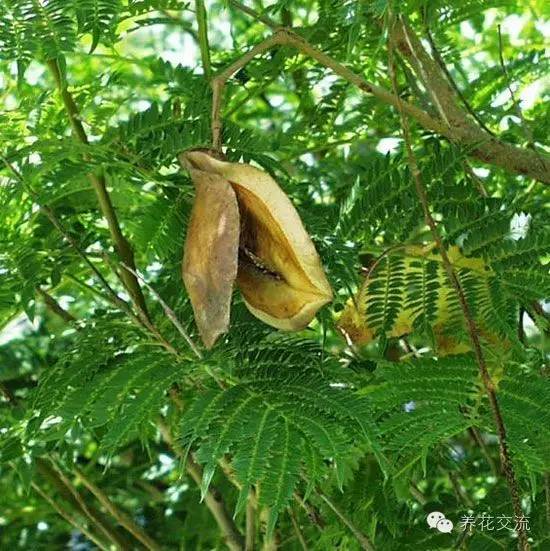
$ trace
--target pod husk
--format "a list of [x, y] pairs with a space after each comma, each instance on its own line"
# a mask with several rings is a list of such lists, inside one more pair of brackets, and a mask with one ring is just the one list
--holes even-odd
[[191, 301], [197, 326], [202, 340], [207, 348], [211, 348], [219, 336], [228, 330], [230, 317], [231, 296], [238, 269], [239, 213], [235, 193], [226, 180], [217, 175], [189, 168], [196, 193], [186, 237], [182, 270], [183, 280]]
[[233, 191], [238, 207], [239, 220], [238, 267], [236, 282], [251, 313], [269, 325], [284, 330], [300, 330], [307, 326], [321, 307], [332, 300], [332, 293], [317, 252], [293, 204], [274, 179], [268, 174], [248, 164], [224, 162], [202, 151], [192, 151], [182, 154], [182, 163], [192, 170], [191, 174], [194, 181], [198, 173], [211, 175]]

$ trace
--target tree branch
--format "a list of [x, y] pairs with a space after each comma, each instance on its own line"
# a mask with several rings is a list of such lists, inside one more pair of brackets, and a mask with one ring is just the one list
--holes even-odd
[[[91, 261], [70, 233], [66, 230], [50, 207], [40, 204], [39, 198], [32, 188], [28, 186], [23, 177], [11, 163], [2, 157], [0, 158], [26, 190], [35, 200], [52, 224], [68, 242], [98, 278], [101, 284], [107, 293], [108, 299], [113, 305], [121, 309], [140, 328], [147, 331], [156, 338], [159, 343], [170, 353], [179, 356], [178, 352], [163, 336], [147, 315], [138, 307], [136, 315], [129, 304], [124, 301], [113, 289], [103, 275]], [[109, 262], [109, 258], [105, 254], [104, 258]], [[112, 271], [118, 276], [116, 269]], [[127, 272], [134, 277], [135, 277], [131, 272]]]
[[31, 484], [37, 493], [48, 503], [49, 503], [54, 510], [73, 527], [87, 537], [90, 541], [94, 543], [103, 551], [109, 551], [109, 545], [105, 543], [74, 516], [63, 508], [43, 490], [36, 482], [32, 481]]
[[[204, 498], [205, 503], [215, 520], [223, 536], [228, 547], [233, 551], [244, 551], [244, 540], [239, 530], [227, 510], [222, 496], [216, 488], [210, 485]], [[170, 446], [179, 457], [183, 458], [186, 454], [179, 444], [173, 439], [168, 426], [163, 421], [159, 421], [159, 428], [164, 441]], [[185, 467], [187, 472], [200, 488], [202, 480], [203, 474], [202, 468], [196, 463], [190, 452], [186, 458]]]
[[[417, 75], [423, 82], [425, 87], [429, 92], [443, 119], [450, 128], [458, 129], [462, 135], [470, 136], [473, 141], [476, 134], [480, 143], [487, 139], [486, 146], [490, 147], [490, 154], [494, 154], [498, 150], [501, 155], [510, 155], [510, 151], [506, 152], [497, 146], [500, 144], [530, 153], [530, 149], [523, 149], [500, 142], [478, 117], [466, 100], [454, 82], [438, 52], [428, 29], [427, 32], [435, 60], [429, 55], [412, 29], [405, 21], [401, 19], [397, 21], [391, 37], [396, 46], [414, 67]], [[546, 174], [546, 178], [550, 178], [550, 161], [535, 150], [531, 140], [530, 145], [533, 168], [542, 170], [543, 175]], [[461, 99], [465, 107], [478, 124], [469, 119], [468, 114], [454, 101], [457, 97]], [[475, 156], [487, 162], [478, 152]], [[512, 92], [509, 87], [515, 105], [517, 106]], [[485, 132], [489, 133], [491, 137], [486, 136]], [[520, 112], [520, 118], [524, 122]], [[452, 140], [452, 136], [446, 136]]]
[[37, 286], [37, 293], [42, 297], [47, 308], [52, 312], [63, 320], [68, 323], [72, 323], [77, 320], [71, 313], [66, 310], [47, 292], [43, 289]]
[[320, 50], [308, 43], [305, 39], [288, 29], [280, 29], [255, 46], [234, 62], [214, 76], [211, 82], [213, 92], [212, 113], [212, 136], [213, 148], [219, 151], [222, 143], [222, 132], [221, 109], [225, 84], [231, 77], [255, 57], [261, 55], [276, 46], [291, 46], [329, 69], [364, 92], [372, 95], [382, 102], [397, 108], [401, 105], [403, 112], [414, 119], [426, 129], [442, 135], [463, 148], [471, 156], [514, 173], [521, 174], [550, 185], [550, 160], [536, 152], [509, 144], [487, 134], [479, 127], [460, 115], [461, 111], [446, 98], [440, 106], [452, 112], [452, 125], [441, 119], [433, 117], [415, 105], [401, 100], [394, 94], [384, 88], [369, 82]]
[[428, 54], [417, 37], [403, 20], [399, 19], [395, 23], [390, 36], [391, 41], [411, 64], [416, 74], [429, 94], [441, 117], [449, 127], [455, 125], [457, 121], [463, 121], [466, 117], [465, 113], [457, 104], [455, 100], [455, 92], [446, 78], [441, 68]]
[[468, 101], [453, 78], [446, 65], [444, 60], [437, 47], [427, 23], [425, 27], [425, 32], [434, 58], [453, 90], [460, 100], [468, 112], [477, 122], [481, 128], [491, 135], [495, 135], [486, 125], [473, 108]]
[[110, 515], [137, 540], [143, 544], [148, 549], [152, 551], [160, 551], [160, 546], [141, 529], [132, 519], [128, 514], [118, 508], [102, 490], [95, 484], [78, 468], [74, 466], [73, 470], [84, 485], [99, 501]]
[[[134, 254], [130, 244], [123, 235], [114, 208], [107, 190], [104, 172], [99, 174], [89, 173], [88, 177], [96, 194], [102, 214], [105, 218], [118, 255], [125, 264], [135, 268]], [[46, 62], [53, 76], [60, 94], [75, 137], [83, 144], [89, 145], [89, 141], [81, 121], [78, 108], [62, 77], [57, 60], [53, 59]], [[148, 317], [146, 303], [137, 279], [125, 269], [122, 273], [123, 282], [137, 307], [142, 312], [144, 316]]]
[[[516, 518], [523, 515], [519, 493], [518, 484], [508, 448], [506, 430], [495, 391], [495, 387], [486, 365], [479, 336], [479, 329], [470, 309], [460, 282], [447, 254], [434, 219], [430, 211], [427, 195], [421, 178], [421, 174], [412, 147], [410, 128], [407, 116], [401, 104], [401, 100], [398, 100], [398, 108], [401, 119], [403, 136], [409, 165], [417, 195], [420, 201], [424, 214], [425, 221], [431, 232], [443, 262], [446, 273], [457, 295], [466, 323], [466, 327], [471, 341], [483, 384], [487, 393], [497, 429], [502, 467], [507, 481]], [[393, 50], [391, 40], [388, 40], [389, 65], [394, 91], [398, 98], [397, 80], [393, 60]], [[525, 529], [521, 526], [518, 531], [518, 542], [520, 551], [528, 551], [529, 545]]]
[[[85, 518], [89, 520], [92, 525], [117, 547], [121, 549], [127, 549], [127, 541], [120, 537], [116, 530], [94, 507], [87, 504], [84, 499], [65, 476], [52, 459], [51, 462], [39, 457], [34, 460], [38, 471], [44, 479], [55, 487], [65, 501], [70, 504], [72, 510], [77, 511]], [[101, 549], [109, 551], [110, 547], [106, 544], [92, 531], [54, 501], [36, 482], [32, 481], [32, 485], [35, 489], [54, 509], [58, 514], [92, 541]], [[11, 406], [16, 406], [18, 402], [17, 398], [0, 383], [0, 389], [4, 394], [6, 399]]]
[[71, 505], [72, 509], [80, 511], [84, 516], [116, 546], [120, 549], [127, 549], [128, 542], [116, 530], [94, 507], [87, 504], [84, 499], [65, 477], [58, 468], [51, 466], [47, 460], [41, 458], [37, 458], [36, 463], [37, 469], [43, 477], [55, 487], [63, 498]]
[[63, 226], [51, 208], [46, 205], [42, 205], [37, 193], [26, 183], [22, 175], [7, 159], [0, 157], [6, 166], [21, 184], [27, 192], [37, 203], [41, 210], [46, 216], [52, 224], [66, 240], [82, 259], [98, 279], [101, 284], [111, 298], [113, 303], [130, 316], [134, 320], [139, 320], [138, 316], [133, 312], [128, 304], [122, 299], [118, 295], [113, 289], [103, 275], [91, 261], [73, 237]]

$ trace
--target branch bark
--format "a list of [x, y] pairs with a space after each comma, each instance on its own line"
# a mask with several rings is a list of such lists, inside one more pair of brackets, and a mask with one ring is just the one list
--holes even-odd
[[550, 185], [550, 159], [542, 154], [507, 143], [489, 135], [462, 115], [458, 115], [461, 111], [450, 103], [439, 104], [440, 108], [449, 110], [453, 113], [452, 125], [443, 119], [434, 117], [412, 103], [402, 101], [393, 93], [380, 86], [369, 82], [359, 75], [310, 44], [303, 38], [291, 30], [281, 28], [247, 52], [237, 60], [213, 77], [211, 84], [213, 92], [212, 115], [212, 136], [214, 149], [220, 150], [222, 141], [222, 131], [221, 110], [225, 84], [232, 76], [254, 58], [277, 46], [291, 46], [329, 69], [364, 92], [372, 95], [382, 102], [397, 108], [401, 108], [406, 115], [411, 117], [427, 130], [440, 134], [464, 149], [467, 154], [484, 162], [503, 168], [507, 171], [529, 177]]
[[[432, 40], [435, 59], [430, 56], [410, 26], [400, 18], [396, 23], [391, 35], [392, 42], [413, 67], [418, 78], [423, 82], [448, 129], [443, 135], [465, 148], [468, 154], [481, 160], [520, 174], [528, 175], [547, 184], [550, 183], [550, 159], [532, 148], [528, 149], [515, 146], [500, 140], [481, 123], [477, 120], [477, 116], [463, 97], [464, 103], [470, 114], [465, 110], [459, 105], [460, 91], [455, 87], [442, 61], [437, 59], [438, 52]], [[521, 151], [522, 159], [513, 159]], [[471, 114], [475, 120], [469, 119]]]

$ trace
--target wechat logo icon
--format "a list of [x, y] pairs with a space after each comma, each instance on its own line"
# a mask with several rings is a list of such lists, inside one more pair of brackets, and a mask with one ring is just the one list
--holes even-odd
[[446, 519], [444, 514], [438, 511], [434, 511], [427, 515], [427, 523], [430, 529], [436, 529], [442, 533], [450, 533], [453, 528], [453, 523], [448, 519]]

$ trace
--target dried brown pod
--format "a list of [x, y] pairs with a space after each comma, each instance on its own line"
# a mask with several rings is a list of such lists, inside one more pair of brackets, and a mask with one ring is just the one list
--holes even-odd
[[237, 263], [239, 236], [239, 211], [234, 191], [225, 179], [217, 175], [194, 169], [188, 166], [195, 188], [195, 198], [187, 231], [182, 269], [182, 274], [185, 286], [188, 292], [201, 338], [207, 348], [212, 347], [219, 335], [227, 331], [229, 326], [230, 306], [233, 285], [237, 274]]
[[[183, 166], [189, 169], [197, 191], [191, 222], [186, 241], [183, 270], [185, 284], [190, 296], [198, 326], [206, 346], [211, 346], [218, 335], [227, 330], [232, 280], [236, 280], [247, 306], [254, 315], [271, 326], [285, 330], [300, 330], [307, 326], [321, 307], [332, 300], [332, 292], [316, 250], [296, 210], [290, 200], [272, 177], [263, 171], [247, 164], [222, 161], [203, 151], [192, 151], [181, 154], [180, 159]], [[217, 247], [216, 252], [205, 250], [206, 242], [213, 242]], [[221, 202], [228, 206], [222, 214]], [[236, 214], [234, 204], [239, 206]], [[220, 226], [221, 216], [225, 222]], [[232, 193], [233, 201], [228, 198]]]

